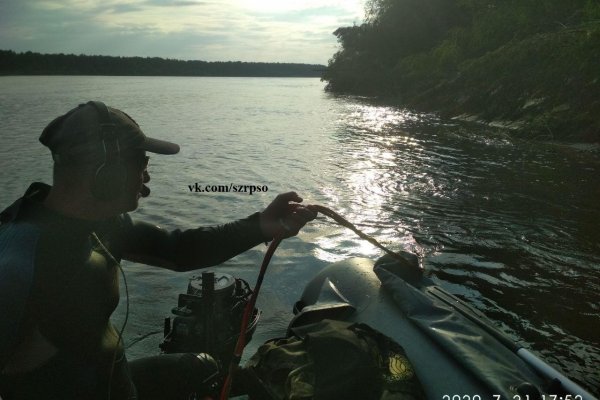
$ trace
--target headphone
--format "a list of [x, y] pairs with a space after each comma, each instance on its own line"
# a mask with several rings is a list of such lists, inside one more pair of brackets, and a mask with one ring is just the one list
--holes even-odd
[[108, 108], [103, 102], [97, 101], [90, 101], [86, 104], [93, 106], [97, 111], [101, 130], [100, 135], [102, 150], [104, 154], [104, 159], [95, 172], [91, 188], [92, 195], [102, 201], [108, 201], [116, 198], [119, 196], [125, 185], [127, 177], [126, 169], [121, 160], [121, 152], [115, 123], [111, 120]]

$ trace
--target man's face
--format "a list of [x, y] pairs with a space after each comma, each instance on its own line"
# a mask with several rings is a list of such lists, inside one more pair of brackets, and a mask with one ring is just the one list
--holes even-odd
[[149, 157], [147, 157], [145, 151], [139, 151], [127, 156], [123, 158], [123, 163], [125, 167], [127, 176], [125, 186], [121, 195], [116, 201], [119, 203], [119, 207], [122, 212], [134, 211], [138, 207], [140, 197], [142, 197], [142, 191], [145, 183], [149, 182], [150, 178], [147, 169]]

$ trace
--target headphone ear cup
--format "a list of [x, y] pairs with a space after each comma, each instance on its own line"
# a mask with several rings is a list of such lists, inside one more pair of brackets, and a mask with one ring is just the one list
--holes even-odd
[[124, 189], [127, 175], [124, 166], [119, 162], [113, 162], [115, 163], [101, 165], [97, 170], [95, 174], [94, 181], [92, 185], [92, 194], [98, 199], [102, 201], [108, 201], [117, 198]]

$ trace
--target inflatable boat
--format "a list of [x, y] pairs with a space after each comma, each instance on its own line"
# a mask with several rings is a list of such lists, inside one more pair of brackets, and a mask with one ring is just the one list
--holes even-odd
[[[339, 320], [366, 324], [396, 341], [405, 351], [421, 383], [427, 399], [436, 400], [596, 400], [593, 395], [502, 333], [484, 315], [436, 285], [430, 279], [385, 255], [376, 262], [365, 258], [354, 258], [331, 264], [319, 272], [306, 286], [301, 297], [295, 304], [288, 331], [327, 319]], [[217, 328], [209, 322], [192, 319], [189, 289], [176, 310], [180, 320], [165, 324], [165, 340], [162, 351], [182, 351], [180, 344], [203, 341], [178, 338], [177, 332], [190, 332], [193, 324], [196, 332], [229, 332], [220, 339], [212, 336], [209, 343], [186, 350], [203, 351], [224, 354], [233, 347], [232, 333], [235, 329]], [[240, 321], [239, 304], [249, 292], [248, 286], [225, 274], [213, 278], [206, 274], [203, 280], [212, 282], [204, 290], [205, 294], [211, 292], [211, 306], [231, 309], [232, 321]], [[246, 333], [246, 340], [250, 339], [259, 319], [260, 311], [256, 309]], [[201, 282], [189, 283], [200, 305], [202, 296]], [[416, 257], [408, 253], [400, 253], [407, 261], [418, 266]], [[225, 315], [197, 305], [195, 309], [215, 315]], [[221, 349], [213, 351], [208, 345]], [[238, 304], [231, 307], [225, 303]]]
[[[591, 400], [595, 397], [498, 330], [485, 316], [454, 296], [437, 286], [428, 278], [419, 276], [400, 266], [391, 258], [383, 257], [376, 262], [362, 258], [350, 259], [327, 266], [307, 285], [301, 299], [295, 305], [296, 315], [290, 325], [296, 326], [327, 318], [366, 323], [396, 341], [404, 348], [429, 399], [451, 400], [506, 399], [524, 400], [536, 398], [562, 400], [572, 399]], [[415, 257], [404, 252], [406, 258]], [[416, 263], [416, 258], [410, 261]]]

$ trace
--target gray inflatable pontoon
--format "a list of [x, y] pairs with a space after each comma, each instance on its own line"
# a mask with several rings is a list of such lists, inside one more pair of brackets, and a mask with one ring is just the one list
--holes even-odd
[[[402, 267], [392, 259], [384, 257], [376, 262], [362, 258], [355, 258], [335, 263], [323, 269], [306, 287], [294, 310], [296, 315], [290, 324], [290, 328], [318, 321], [325, 318], [365, 323], [397, 341], [405, 349], [429, 400], [497, 400], [501, 399], [520, 400], [597, 400], [591, 394], [497, 330], [487, 318], [454, 296], [434, 285], [432, 281]], [[404, 252], [402, 256], [416, 265], [416, 257]]]

